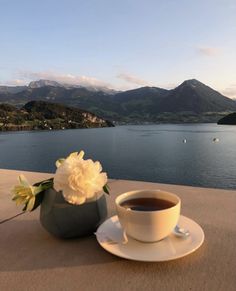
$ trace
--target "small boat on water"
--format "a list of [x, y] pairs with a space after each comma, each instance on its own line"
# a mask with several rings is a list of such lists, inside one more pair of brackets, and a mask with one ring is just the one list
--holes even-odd
[[220, 141], [219, 138], [213, 138], [213, 142], [215, 143]]

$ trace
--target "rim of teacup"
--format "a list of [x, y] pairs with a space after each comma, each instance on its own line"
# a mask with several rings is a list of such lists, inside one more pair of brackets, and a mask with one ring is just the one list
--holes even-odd
[[[135, 198], [135, 194], [148, 192], [151, 193], [159, 193], [168, 194], [169, 196], [170, 197], [174, 198], [178, 201], [173, 203], [175, 203], [175, 205], [174, 206], [164, 209], [160, 210], [156, 210], [150, 211], [153, 212], [157, 212], [166, 211], [170, 209], [174, 208], [181, 204], [181, 200], [179, 196], [177, 194], [163, 190], [159, 189], [153, 190], [155, 189], [144, 189], [140, 190], [134, 190], [122, 193], [116, 197], [115, 202], [116, 206], [124, 210], [125, 208], [120, 205], [120, 204], [129, 199], [125, 199], [125, 198], [132, 197], [133, 194]], [[129, 209], [129, 211], [140, 213], [145, 213], [145, 212], [149, 213], [151, 212], [149, 211], [141, 211], [137, 210]]]

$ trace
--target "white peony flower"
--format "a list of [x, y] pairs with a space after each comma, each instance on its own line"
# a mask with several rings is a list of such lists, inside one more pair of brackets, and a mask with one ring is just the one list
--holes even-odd
[[65, 159], [61, 159], [56, 162], [57, 169], [55, 174], [54, 181], [54, 189], [57, 191], [62, 191], [64, 197], [69, 203], [76, 204], [83, 204], [86, 200], [94, 197], [96, 193], [101, 191], [107, 182], [107, 174], [102, 171], [102, 167], [99, 161], [94, 162], [90, 159], [86, 160], [83, 159], [84, 153], [82, 150], [79, 154], [76, 152], [71, 154]]

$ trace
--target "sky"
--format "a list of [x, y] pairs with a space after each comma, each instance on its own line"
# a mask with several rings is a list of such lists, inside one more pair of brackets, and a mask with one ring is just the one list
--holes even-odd
[[47, 79], [74, 84], [104, 86], [120, 90], [130, 89], [145, 86], [155, 86], [169, 89], [178, 85], [185, 80], [194, 78], [212, 87], [227, 96], [236, 98], [236, 0], [199, 0], [195, 1], [183, 0], [42, 0], [0, 0], [0, 84], [15, 85], [28, 84], [31, 80]]

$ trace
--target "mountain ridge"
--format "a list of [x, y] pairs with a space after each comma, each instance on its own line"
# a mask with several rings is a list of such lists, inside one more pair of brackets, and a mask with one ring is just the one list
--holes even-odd
[[[142, 87], [135, 89], [120, 92], [114, 91], [111, 93], [100, 90], [92, 90], [87, 87], [77, 86], [67, 87], [53, 81], [47, 80], [40, 80], [32, 84], [22, 91], [14, 93], [10, 93], [0, 92], [0, 102], [6, 102], [20, 107], [31, 100], [53, 102], [75, 107], [90, 111], [104, 118], [120, 122], [130, 123], [135, 122], [165, 122], [172, 121], [176, 122], [180, 121], [207, 122], [215, 122], [224, 114], [236, 111], [236, 102], [201, 82], [195, 79], [184, 80], [180, 85], [173, 89], [166, 89], [155, 87]], [[202, 119], [203, 115], [208, 117]], [[188, 116], [192, 116], [189, 120]]]

